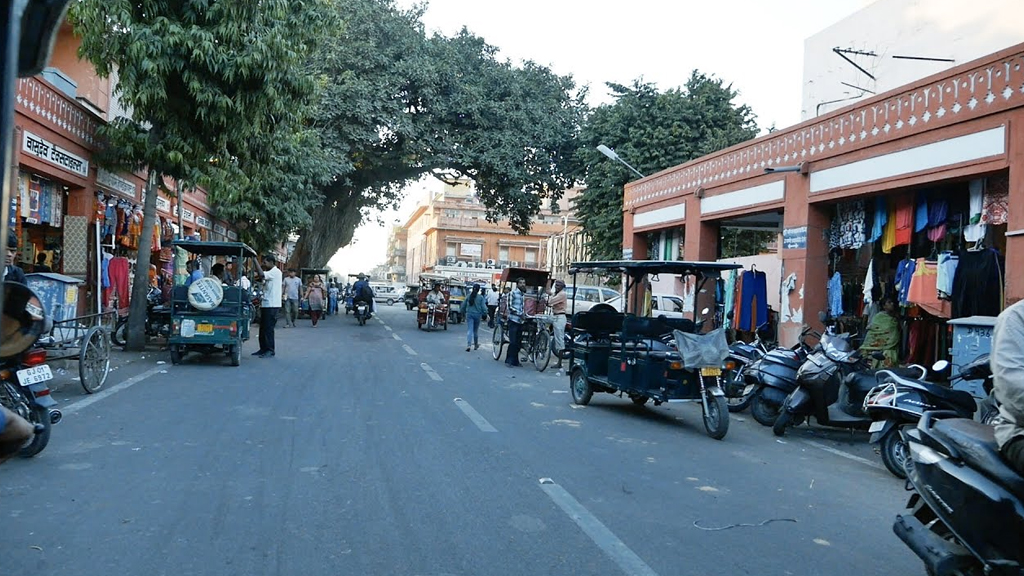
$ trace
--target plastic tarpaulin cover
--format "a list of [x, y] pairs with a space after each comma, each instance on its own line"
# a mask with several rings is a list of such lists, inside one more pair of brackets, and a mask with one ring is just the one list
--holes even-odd
[[730, 352], [729, 346], [724, 328], [720, 328], [704, 334], [697, 334], [685, 333], [678, 330], [673, 331], [674, 337], [685, 368], [715, 367], [720, 367]]

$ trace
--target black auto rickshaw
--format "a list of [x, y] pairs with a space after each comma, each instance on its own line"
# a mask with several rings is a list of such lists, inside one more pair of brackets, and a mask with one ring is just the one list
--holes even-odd
[[726, 435], [729, 423], [727, 402], [720, 384], [722, 365], [730, 351], [723, 328], [700, 334], [703, 322], [694, 312], [694, 320], [650, 316], [647, 278], [661, 273], [697, 277], [697, 294], [708, 279], [717, 279], [724, 270], [737, 269], [740, 265], [708, 262], [656, 261], [596, 261], [571, 264], [574, 286], [577, 273], [622, 275], [625, 282], [624, 313], [616, 312], [612, 307], [599, 305], [589, 311], [572, 314], [572, 338], [564, 354], [570, 359], [570, 391], [576, 404], [587, 405], [595, 392], [626, 395], [638, 406], [653, 400], [656, 405], [666, 402], [701, 402], [704, 425], [709, 436], [719, 440]]

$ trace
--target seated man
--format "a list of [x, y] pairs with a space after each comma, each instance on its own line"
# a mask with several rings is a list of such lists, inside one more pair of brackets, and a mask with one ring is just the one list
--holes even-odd
[[1016, 471], [1024, 476], [1024, 347], [1020, 346], [1024, 339], [1024, 299], [1007, 308], [1000, 314], [994, 328], [990, 361], [993, 374], [993, 392], [996, 398], [1000, 402], [999, 415], [994, 422], [996, 440], [1004, 457]]
[[439, 285], [435, 284], [432, 289], [428, 294], [425, 301], [429, 304], [434, 304], [438, 306], [441, 306], [445, 304], [445, 299], [443, 293], [441, 293]]

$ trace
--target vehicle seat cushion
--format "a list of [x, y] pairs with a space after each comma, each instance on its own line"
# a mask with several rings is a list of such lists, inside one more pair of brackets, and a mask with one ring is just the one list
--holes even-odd
[[794, 372], [799, 369], [802, 363], [797, 352], [786, 349], [777, 349], [771, 351], [761, 360], [766, 363], [777, 364], [793, 370]]
[[879, 384], [874, 371], [866, 372], [855, 372], [848, 375], [845, 382], [847, 386], [850, 390], [851, 396], [863, 398], [872, 389]]
[[606, 335], [616, 333], [622, 331], [624, 315], [620, 313], [610, 312], [587, 312], [579, 312], [574, 315], [571, 323], [574, 331], [581, 331], [593, 334], [602, 334]]
[[669, 329], [667, 333], [671, 333], [672, 330], [678, 330], [685, 333], [695, 333], [697, 329], [695, 321], [684, 318], [670, 318], [664, 315], [660, 315], [656, 318], [660, 323], [666, 325]]
[[948, 441], [959, 452], [965, 463], [999, 483], [1020, 497], [1024, 497], [1024, 477], [1016, 473], [1001, 457], [994, 435], [994, 427], [969, 419], [946, 419], [935, 421], [932, 427], [933, 434]]
[[897, 378], [888, 377], [887, 379], [908, 385], [920, 387], [938, 398], [955, 405], [963, 409], [972, 414], [977, 410], [977, 404], [973, 397], [966, 391], [958, 390], [916, 379], [920, 372], [913, 369], [892, 369], [891, 371]]

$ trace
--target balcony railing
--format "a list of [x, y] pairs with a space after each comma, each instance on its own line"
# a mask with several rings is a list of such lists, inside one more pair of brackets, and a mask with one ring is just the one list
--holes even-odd
[[88, 148], [93, 148], [97, 144], [95, 134], [101, 122], [82, 105], [38, 78], [32, 77], [18, 79], [16, 93], [16, 110], [21, 113]]

